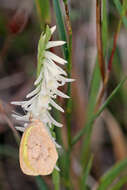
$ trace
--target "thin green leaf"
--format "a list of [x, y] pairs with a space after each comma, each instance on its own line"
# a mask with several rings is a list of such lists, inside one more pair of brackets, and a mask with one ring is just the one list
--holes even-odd
[[109, 96], [105, 102], [96, 114], [94, 114], [90, 120], [89, 120], [84, 128], [79, 131], [77, 135], [73, 138], [72, 142], [72, 146], [77, 143], [80, 138], [86, 133], [90, 134], [89, 133], [89, 130], [90, 132], [92, 126], [94, 122], [100, 115], [106, 107], [110, 102], [114, 96], [122, 86], [127, 79], [127, 75], [118, 85], [113, 91], [110, 96]]
[[94, 111], [95, 106], [96, 102], [96, 100], [98, 93], [98, 89], [99, 91], [101, 77], [98, 63], [96, 61], [96, 64], [94, 68], [94, 70], [92, 76], [91, 86], [89, 98], [88, 103], [89, 101], [88, 107], [87, 120], [91, 120], [89, 119], [91, 118]]
[[54, 186], [54, 190], [60, 190], [60, 174], [59, 173], [55, 168], [52, 174], [52, 179]]
[[98, 190], [107, 190], [107, 189], [112, 183], [116, 178], [117, 177], [121, 174], [120, 173], [127, 169], [127, 159], [124, 160], [118, 163], [114, 166], [100, 179], [100, 183], [97, 189]]
[[122, 10], [122, 8], [120, 0], [113, 0], [114, 3], [119, 13], [121, 14]]
[[40, 19], [40, 23], [44, 23], [49, 24], [51, 20], [50, 8], [50, 4], [49, 0], [35, 0], [38, 14]]
[[87, 184], [86, 184], [88, 176], [90, 172], [92, 166], [93, 156], [91, 156], [87, 166], [86, 168], [82, 173], [81, 186], [81, 190], [87, 189]]
[[127, 29], [127, 19], [124, 14], [127, 8], [126, 1], [123, 5], [122, 7], [120, 0], [113, 0], [114, 4], [115, 4], [118, 11], [122, 18], [123, 23]]
[[121, 177], [123, 178], [119, 180], [112, 188], [112, 190], [121, 190], [122, 186], [125, 184], [127, 184], [127, 176], [123, 177]]
[[[67, 37], [64, 23], [62, 15], [62, 10], [61, 12], [60, 4], [59, 0], [53, 0], [54, 9], [55, 11], [57, 24], [59, 33], [60, 39], [66, 42], [67, 42]], [[69, 60], [68, 59], [68, 48], [67, 44], [64, 44], [63, 49], [63, 51], [65, 59]]]
[[44, 180], [43, 180], [41, 176], [36, 176], [35, 179], [39, 190], [49, 190], [48, 186], [47, 185]]
[[103, 0], [103, 9], [102, 24], [102, 37], [103, 43], [104, 55], [106, 54], [106, 50], [108, 39], [107, 41], [108, 37], [108, 28], [107, 13], [107, 0]]

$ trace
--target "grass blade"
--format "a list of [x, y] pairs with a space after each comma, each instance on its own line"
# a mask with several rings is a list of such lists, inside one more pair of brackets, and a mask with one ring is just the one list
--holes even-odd
[[120, 190], [124, 184], [127, 184], [127, 177], [126, 176], [124, 177], [117, 182], [112, 188], [112, 190]]
[[87, 181], [88, 176], [90, 172], [90, 170], [92, 166], [93, 157], [92, 155], [88, 163], [87, 167], [82, 173], [83, 175], [81, 181], [81, 190], [87, 189], [86, 181]]
[[100, 115], [106, 107], [110, 102], [114, 96], [122, 86], [127, 79], [127, 75], [117, 86], [113, 91], [110, 96], [109, 96], [105, 102], [96, 114], [94, 114], [90, 120], [89, 120], [84, 128], [80, 130], [78, 134], [73, 138], [72, 142], [72, 146], [77, 143], [80, 138], [85, 134], [87, 133], [88, 138], [90, 138], [90, 133], [92, 126], [94, 122]]
[[106, 50], [108, 39], [107, 41], [108, 37], [108, 28], [107, 13], [107, 1], [105, 0], [103, 0], [103, 10], [102, 25], [102, 37], [103, 43], [104, 55], [106, 54]]
[[88, 106], [87, 119], [87, 120], [91, 120], [89, 119], [91, 118], [93, 113], [94, 113], [95, 103], [96, 105], [96, 100], [100, 84], [101, 77], [100, 74], [99, 66], [97, 62], [96, 63], [96, 64], [93, 72], [91, 84], [90, 94], [88, 102], [89, 102]]
[[127, 8], [126, 6], [127, 6], [125, 2], [125, 5], [122, 7], [120, 0], [113, 0], [114, 3], [118, 11], [122, 18], [123, 23], [125, 26], [127, 30], [127, 18], [123, 15], [123, 11], [124, 13]]
[[50, 4], [49, 0], [35, 0], [36, 5], [38, 14], [40, 19], [40, 23], [44, 23], [49, 24], [51, 20], [50, 9]]
[[100, 183], [100, 184], [98, 188], [96, 189], [99, 190], [107, 190], [107, 189], [112, 182], [114, 181], [116, 177], [118, 177], [120, 173], [127, 169], [127, 159], [124, 160], [118, 163], [113, 167], [102, 177], [101, 176]]
[[[67, 37], [64, 23], [61, 10], [59, 0], [53, 0], [54, 9], [55, 11], [57, 24], [59, 33], [60, 39], [67, 42]], [[68, 59], [68, 48], [67, 44], [64, 44], [63, 47], [63, 51], [65, 59], [69, 60]]]

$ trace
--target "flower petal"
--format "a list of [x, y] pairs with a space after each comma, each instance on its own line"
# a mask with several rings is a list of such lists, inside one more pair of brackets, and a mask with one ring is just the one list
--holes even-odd
[[14, 114], [12, 114], [12, 118], [13, 116], [16, 120], [23, 121], [27, 121], [28, 123], [29, 119], [29, 116], [27, 115], [21, 116]]
[[51, 59], [55, 61], [60, 64], [65, 65], [63, 64], [67, 63], [67, 61], [61, 58], [53, 53], [49, 51], [45, 51], [45, 57], [49, 59]]
[[60, 75], [56, 78], [59, 80], [65, 82], [71, 82], [75, 81], [75, 79], [67, 78], [64, 77]]
[[11, 104], [16, 105], [22, 106], [25, 102], [26, 104], [26, 101], [12, 101]]
[[53, 67], [55, 69], [60, 72], [59, 73], [59, 74], [63, 74], [63, 75], [67, 76], [67, 73], [61, 68], [57, 65], [50, 59], [46, 59], [48, 64], [46, 64], [50, 67], [48, 67], [51, 71]]
[[15, 125], [16, 130], [23, 132], [25, 131], [25, 128], [24, 127], [16, 126]]
[[59, 106], [59, 105], [55, 103], [56, 102], [51, 99], [50, 100], [50, 104], [58, 110], [62, 112], [64, 112], [64, 109]]
[[52, 35], [56, 29], [56, 25], [50, 28], [51, 32]]
[[71, 98], [59, 90], [58, 89], [54, 91], [56, 95], [57, 95], [64, 98]]
[[40, 86], [39, 86], [31, 92], [25, 97], [28, 98], [29, 98], [37, 94], [40, 90]]
[[32, 104], [39, 95], [38, 93], [37, 96], [36, 94], [33, 98], [29, 99], [31, 100], [25, 101], [25, 103], [21, 106], [25, 109]]
[[64, 45], [66, 42], [62, 41], [49, 41], [46, 47], [46, 49], [47, 49], [58, 46]]
[[59, 145], [56, 141], [54, 137], [52, 137], [52, 139], [57, 148], [61, 149], [62, 148], [61, 145]]
[[58, 166], [56, 165], [55, 164], [55, 168], [59, 173], [60, 170]]
[[49, 113], [48, 111], [47, 113], [49, 118], [54, 125], [58, 127], [62, 127], [63, 125], [55, 120]]

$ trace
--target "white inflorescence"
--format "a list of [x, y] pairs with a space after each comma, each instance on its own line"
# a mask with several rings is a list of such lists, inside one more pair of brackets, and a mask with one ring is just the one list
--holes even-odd
[[[31, 118], [34, 119], [42, 121], [44, 125], [48, 128], [52, 127], [52, 125], [54, 125], [58, 127], [62, 127], [62, 124], [58, 122], [51, 116], [50, 111], [53, 107], [62, 112], [64, 112], [63, 108], [61, 108], [57, 103], [56, 105], [55, 99], [59, 96], [65, 98], [69, 98], [68, 96], [59, 90], [59, 87], [64, 85], [67, 82], [71, 82], [75, 80], [73, 79], [66, 78], [67, 74], [64, 70], [54, 63], [56, 62], [63, 65], [67, 63], [67, 61], [59, 57], [53, 53], [49, 51], [49, 47], [50, 48], [57, 46], [60, 46], [66, 43], [63, 41], [48, 41], [44, 50], [43, 51], [43, 58], [41, 64], [42, 66], [39, 75], [37, 79], [34, 83], [35, 87], [36, 88], [25, 97], [29, 100], [24, 101], [20, 101], [12, 102], [12, 104], [17, 105], [22, 107], [26, 114], [22, 116], [17, 114], [13, 114], [13, 115], [16, 119], [20, 121], [24, 121], [24, 126], [22, 127], [17, 127], [16, 126], [17, 130], [24, 131], [27, 126], [27, 125]], [[51, 35], [52, 35], [56, 28], [55, 26], [51, 28], [50, 29]], [[44, 41], [46, 37], [45, 33], [42, 37]]]

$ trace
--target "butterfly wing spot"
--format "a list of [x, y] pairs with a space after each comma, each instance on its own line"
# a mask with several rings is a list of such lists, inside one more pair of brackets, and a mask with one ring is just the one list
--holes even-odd
[[48, 152], [52, 151], [51, 150], [50, 146], [49, 148], [48, 146]]

